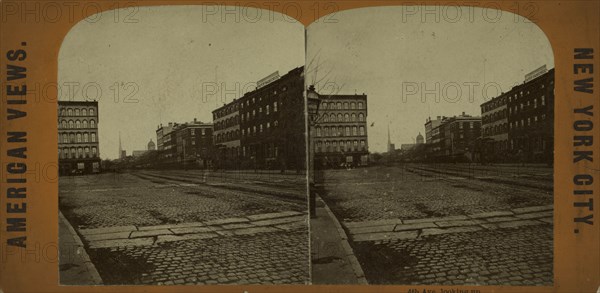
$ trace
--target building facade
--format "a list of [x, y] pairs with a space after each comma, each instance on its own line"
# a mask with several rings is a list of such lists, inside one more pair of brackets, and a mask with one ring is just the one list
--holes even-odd
[[507, 94], [508, 100], [507, 106], [508, 110], [508, 147], [515, 160], [535, 162], [551, 162], [553, 158], [554, 126], [554, 68], [545, 73], [515, 87]]
[[164, 147], [165, 142], [164, 142], [166, 134], [170, 133], [171, 132], [173, 127], [173, 123], [167, 123], [169, 124], [163, 126], [162, 124], [159, 125], [156, 130], [157, 142], [156, 144], [157, 150], [161, 151], [164, 150], [165, 146]]
[[367, 116], [368, 112], [367, 105], [367, 98], [366, 94], [356, 95], [319, 95], [320, 103], [314, 137], [315, 141], [315, 157], [323, 162], [323, 164], [329, 167], [338, 167], [343, 165], [360, 166], [368, 165], [368, 147]]
[[195, 120], [187, 123], [180, 124], [174, 129], [176, 146], [175, 149], [175, 157], [179, 165], [186, 168], [190, 167], [207, 168], [211, 166], [213, 151], [213, 124], [205, 123]]
[[[497, 156], [505, 156], [508, 150], [508, 134], [509, 130], [508, 123], [508, 110], [507, 105], [509, 98], [509, 93], [504, 93], [482, 104], [481, 103], [482, 123], [481, 135], [484, 141], [488, 141], [491, 145], [489, 150], [485, 152], [492, 152], [494, 157]], [[491, 158], [495, 160], [496, 158]]]
[[271, 78], [269, 83], [265, 84], [240, 98], [241, 160], [243, 167], [274, 169], [293, 169], [298, 170], [305, 169], [306, 164], [305, 123], [304, 100], [303, 92], [304, 86], [303, 67], [298, 67], [278, 78]]
[[98, 133], [98, 105], [97, 101], [58, 101], [58, 136], [59, 174], [63, 175], [84, 174], [97, 173], [101, 171], [100, 161]]
[[[425, 123], [426, 129], [426, 136], [430, 136], [425, 146], [426, 156], [428, 160], [439, 161], [462, 161], [460, 160], [474, 161], [478, 160], [478, 143], [481, 137], [481, 117], [468, 115], [464, 111], [461, 115], [449, 117], [439, 117], [435, 120], [428, 118]], [[427, 129], [427, 125], [431, 126], [430, 130]]]
[[241, 137], [240, 136], [240, 100], [234, 99], [231, 103], [223, 105], [223, 106], [213, 111], [213, 124], [214, 126], [213, 139], [215, 147], [215, 162], [217, 167], [228, 168], [235, 168], [238, 164], [240, 156]]

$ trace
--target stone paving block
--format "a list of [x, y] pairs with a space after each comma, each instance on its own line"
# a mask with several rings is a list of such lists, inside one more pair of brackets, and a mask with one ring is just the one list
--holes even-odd
[[303, 213], [291, 211], [285, 211], [283, 212], [271, 213], [263, 214], [251, 215], [247, 217], [249, 219], [253, 221], [260, 220], [268, 219], [286, 217], [288, 216], [299, 215]]
[[296, 222], [289, 223], [273, 226], [276, 227], [276, 228], [288, 231], [297, 229], [301, 228], [305, 228], [308, 229], [308, 225], [306, 222], [302, 221], [298, 221]]
[[552, 217], [553, 215], [553, 211], [542, 211], [544, 212], [539, 212], [520, 214], [516, 215], [516, 217], [523, 219], [534, 219], [539, 218]]
[[171, 234], [173, 233], [169, 230], [167, 229], [163, 229], [161, 230], [153, 230], [139, 231], [135, 231], [131, 233], [130, 238], [148, 237], [151, 236], [164, 235]]
[[398, 231], [415, 230], [429, 228], [435, 228], [439, 227], [434, 223], [428, 222], [426, 223], [418, 223], [410, 224], [396, 225], [394, 231]]
[[259, 226], [268, 226], [281, 224], [299, 221], [303, 221], [305, 222], [307, 220], [306, 216], [296, 216], [292, 217], [288, 217], [272, 219], [254, 221], [250, 222], [254, 225]]
[[422, 223], [432, 222], [445, 221], [463, 220], [467, 220], [468, 218], [467, 216], [460, 215], [456, 216], [441, 217], [435, 218], [427, 218], [419, 219], [403, 220], [404, 225], [405, 224]]
[[530, 213], [537, 212], [553, 210], [553, 205], [547, 205], [545, 206], [540, 206], [526, 207], [513, 209], [510, 211], [512, 211], [516, 214]]
[[499, 217], [506, 216], [512, 216], [513, 214], [513, 212], [509, 211], [494, 211], [492, 212], [487, 212], [475, 214], [468, 215], [469, 217], [474, 219], [483, 218]]
[[88, 241], [108, 240], [115, 239], [127, 239], [132, 232], [127, 231], [129, 232], [118, 232], [110, 233], [98, 234], [86, 235], [85, 234], [84, 239]]
[[547, 218], [543, 218], [538, 220], [545, 222], [546, 223], [553, 224], [553, 218], [551, 217]]
[[435, 224], [436, 224], [440, 227], [452, 227], [473, 226], [478, 224], [475, 221], [471, 220], [458, 220], [456, 221], [436, 221]]
[[515, 217], [510, 217], [506, 216], [504, 217], [498, 217], [486, 218], [487, 221], [493, 223], [500, 222], [513, 221], [520, 220], [519, 218]]
[[386, 240], [401, 239], [399, 240], [406, 239], [415, 239], [418, 235], [418, 231], [402, 231], [400, 232], [384, 232], [378, 233], [358, 234], [354, 236], [352, 240], [356, 242], [369, 241]]
[[219, 225], [235, 223], [248, 222], [250, 221], [246, 218], [228, 218], [226, 219], [221, 219], [205, 221], [204, 223], [207, 225]]
[[421, 235], [422, 236], [435, 235], [453, 233], [458, 233], [473, 232], [483, 230], [483, 228], [476, 226], [467, 226], [463, 227], [459, 227], [443, 228], [445, 229], [439, 228], [433, 228], [423, 229]]
[[229, 224], [221, 225], [222, 228], [226, 230], [236, 229], [249, 228], [254, 227], [256, 226], [250, 223], [232, 223], [234, 224]]
[[157, 239], [156, 244], [161, 243], [179, 241], [187, 240], [204, 239], [219, 237], [219, 235], [215, 233], [198, 233], [196, 234], [174, 235], [161, 235], [157, 237]]
[[270, 227], [257, 227], [255, 228], [249, 228], [245, 229], [233, 230], [233, 233], [236, 235], [245, 235], [261, 233], [274, 232], [281, 231], [281, 230], [276, 228]]
[[402, 220], [400, 219], [385, 219], [383, 220], [362, 221], [360, 222], [344, 222], [343, 225], [349, 229], [363, 227], [377, 226], [384, 225], [389, 225], [402, 224]]
[[189, 223], [170, 224], [151, 226], [144, 226], [138, 227], [138, 231], [155, 230], [168, 229], [173, 228], [194, 227], [201, 226], [205, 226], [205, 224], [201, 222], [187, 222]]
[[184, 227], [180, 228], [171, 228], [170, 231], [171, 231], [175, 234], [184, 234], [201, 233], [212, 232], [213, 230], [209, 227]]
[[143, 238], [127, 239], [105, 240], [95, 241], [90, 243], [90, 248], [94, 249], [101, 248], [119, 247], [128, 246], [140, 246], [153, 245], [154, 241], [153, 237], [147, 237]]
[[394, 224], [389, 224], [387, 225], [372, 226], [349, 228], [350, 235], [351, 234], [374, 233], [379, 232], [389, 232], [394, 231], [394, 229], [396, 225]]
[[85, 235], [100, 234], [110, 233], [121, 232], [127, 232], [136, 231], [137, 229], [135, 226], [131, 225], [129, 226], [125, 226], [107, 227], [97, 228], [87, 229], [83, 229], [79, 230], [80, 233], [85, 236]]
[[517, 221], [507, 222], [497, 223], [498, 227], [501, 228], [510, 228], [523, 226], [527, 226], [534, 225], [543, 224], [543, 222], [532, 220], [519, 220], [521, 221]]

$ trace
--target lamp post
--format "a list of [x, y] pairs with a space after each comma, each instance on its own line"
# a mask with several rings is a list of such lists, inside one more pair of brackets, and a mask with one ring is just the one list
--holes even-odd
[[309, 206], [310, 214], [312, 218], [316, 217], [316, 202], [315, 169], [315, 146], [314, 137], [315, 125], [317, 121], [320, 102], [318, 92], [317, 94], [313, 85], [310, 85], [307, 91], [307, 100], [308, 126], [308, 136], [309, 150], [308, 163], [309, 185]]

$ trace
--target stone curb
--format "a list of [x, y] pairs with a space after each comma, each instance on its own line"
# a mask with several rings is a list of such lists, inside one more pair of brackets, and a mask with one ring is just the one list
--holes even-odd
[[367, 280], [361, 266], [352, 249], [348, 241], [348, 238], [345, 231], [336, 217], [325, 202], [317, 195], [317, 200], [322, 203], [324, 208], [327, 212], [329, 217], [331, 218], [340, 237], [342, 242], [342, 246], [356, 276], [359, 284], [364, 285], [368, 284]]
[[[103, 283], [102, 279], [99, 274], [86, 251], [83, 243], [79, 236], [68, 220], [64, 216], [60, 210], [59, 213], [59, 221], [62, 221], [66, 225], [70, 235], [72, 236], [76, 243], [80, 246], [81, 250], [81, 257], [83, 260], [83, 265], [85, 266], [90, 278], [92, 279], [94, 284], [98, 285], [102, 285]], [[59, 278], [60, 281], [60, 275]]]

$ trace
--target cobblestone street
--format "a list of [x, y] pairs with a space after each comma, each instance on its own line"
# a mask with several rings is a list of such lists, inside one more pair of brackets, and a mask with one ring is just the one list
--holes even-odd
[[60, 209], [80, 236], [91, 259], [105, 284], [300, 284], [308, 283], [308, 232], [304, 174], [243, 173], [239, 172], [210, 173], [196, 170], [186, 171], [145, 171], [60, 178]]
[[338, 218], [349, 236], [349, 240], [370, 284], [437, 284], [492, 285], [499, 284], [522, 285], [551, 285], [553, 278], [553, 228], [552, 169], [544, 166], [471, 166], [458, 164], [438, 165], [413, 164], [401, 166], [376, 167], [348, 170], [329, 170], [325, 172], [325, 185], [326, 193], [323, 198]]

